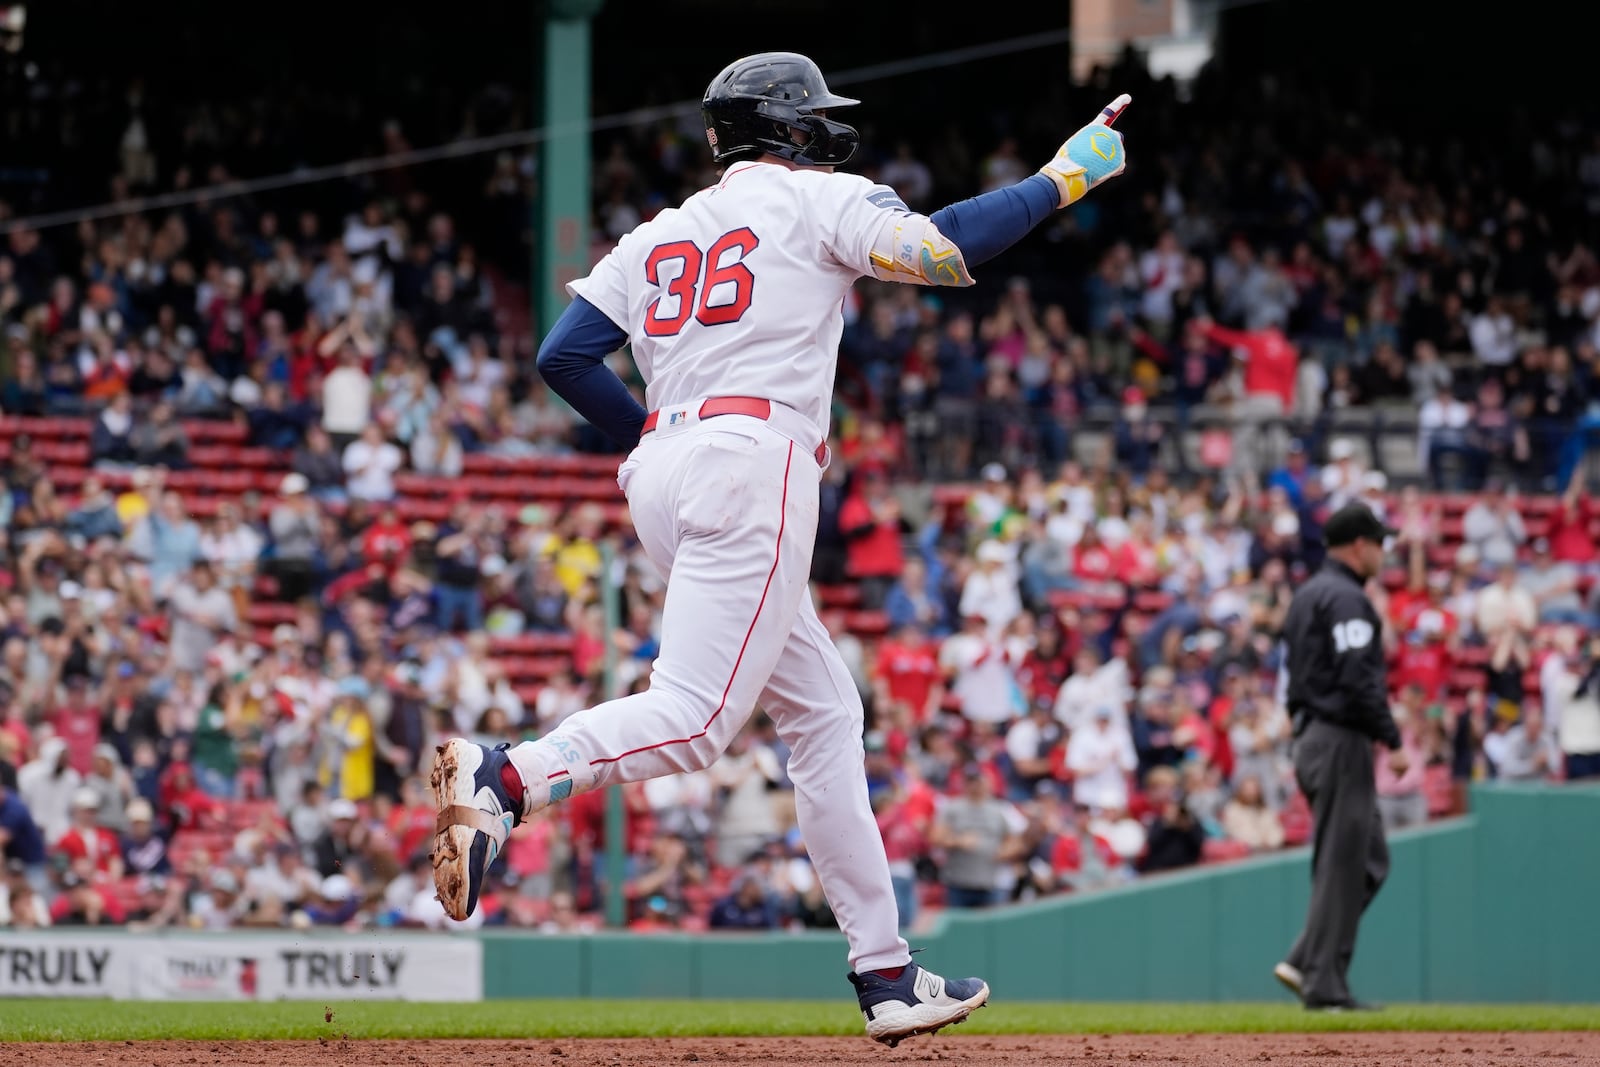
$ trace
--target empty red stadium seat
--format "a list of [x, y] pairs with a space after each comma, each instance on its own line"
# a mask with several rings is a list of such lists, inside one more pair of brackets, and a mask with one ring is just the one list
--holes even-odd
[[491, 646], [496, 654], [551, 655], [571, 653], [574, 643], [574, 637], [570, 634], [529, 633], [520, 635], [491, 638]]
[[859, 636], [881, 636], [888, 632], [889, 626], [889, 619], [886, 613], [881, 611], [851, 611], [846, 614], [845, 625], [850, 632]]
[[1203, 845], [1202, 861], [1208, 863], [1225, 862], [1249, 857], [1252, 851], [1248, 845], [1242, 842], [1230, 839], [1207, 838]]
[[1134, 598], [1134, 606], [1136, 610], [1143, 612], [1157, 614], [1172, 606], [1176, 598], [1170, 593], [1154, 590], [1145, 590], [1137, 593]]
[[182, 425], [191, 442], [224, 443], [243, 445], [248, 438], [248, 429], [243, 425], [230, 421], [211, 419], [194, 419], [183, 421]]
[[1430, 818], [1436, 818], [1453, 814], [1455, 809], [1455, 792], [1450, 767], [1445, 764], [1438, 764], [1427, 767], [1424, 776], [1424, 791]]
[[856, 584], [844, 583], [842, 584], [818, 585], [814, 587], [819, 595], [823, 608], [853, 608], [860, 603], [860, 589]]
[[1313, 827], [1312, 813], [1304, 795], [1296, 790], [1291, 795], [1280, 816], [1285, 834], [1285, 844], [1292, 846], [1303, 844], [1310, 840]]

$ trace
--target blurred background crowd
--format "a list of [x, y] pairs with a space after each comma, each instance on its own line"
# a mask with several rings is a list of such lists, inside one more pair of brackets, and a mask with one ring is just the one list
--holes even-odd
[[[1292, 589], [1321, 562], [1320, 523], [1339, 504], [1364, 498], [1402, 531], [1373, 594], [1386, 618], [1394, 704], [1414, 769], [1378, 782], [1386, 824], [1399, 828], [1462, 812], [1471, 781], [1573, 779], [1600, 775], [1600, 556], [1586, 451], [1600, 419], [1600, 138], [1555, 111], [1529, 126], [1515, 168], [1456, 132], [1386, 131], [1368, 99], [1332, 99], [1284, 81], [1231, 82], [1212, 69], [1183, 89], [1128, 58], [991, 125], [903, 125], [862, 109], [868, 148], [858, 165], [922, 210], [1021, 179], [1110, 86], [1133, 92], [1132, 167], [1119, 186], [1064, 213], [958, 293], [861, 283], [848, 304], [814, 591], [869, 709], [865, 768], [909, 928], [942, 907], [987, 907], [1300, 844], [1311, 828], [1289, 766], [1277, 636]], [[613, 476], [619, 456], [538, 382], [526, 279], [537, 155], [510, 151], [435, 171], [417, 166], [258, 197], [207, 198], [0, 235], [0, 853], [0, 925], [451, 926], [432, 896], [429, 755], [444, 735], [517, 742], [613, 692], [648, 685], [663, 591], [633, 542]], [[626, 870], [608, 870], [604, 797], [586, 795], [536, 818], [513, 838], [473, 924], [590, 930], [615, 879], [636, 929], [829, 927], [834, 922], [798, 838], [782, 743], [761, 715], [709, 771], [624, 788]], [[356, 131], [356, 143], [399, 152], [421, 125], [303, 95], [252, 108], [7, 68], [0, 115], [19, 146], [59, 142], [81, 202], [171, 193], [272, 171]], [[593, 254], [714, 177], [693, 113], [596, 136]], [[456, 135], [527, 124], [513, 99], [482, 91]], [[50, 205], [47, 193], [10, 171], [0, 183], [0, 223]]]

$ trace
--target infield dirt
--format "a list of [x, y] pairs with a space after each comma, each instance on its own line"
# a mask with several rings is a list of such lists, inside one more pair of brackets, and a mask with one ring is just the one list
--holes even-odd
[[406, 1041], [326, 1039], [282, 1042], [177, 1041], [0, 1045], [0, 1065], [66, 1067], [121, 1064], [130, 1067], [169, 1067], [173, 1065], [358, 1065], [376, 1067], [526, 1067], [531, 1064], [559, 1067], [639, 1067], [687, 1063], [787, 1065], [794, 1067], [838, 1067], [939, 1062], [965, 1065], [1005, 1064], [1020, 1067], [1135, 1063], [1142, 1067], [1221, 1067], [1244, 1064], [1278, 1067], [1369, 1067], [1576, 1067], [1600, 1064], [1600, 1032], [1482, 1033], [1348, 1033], [1235, 1035], [939, 1036], [909, 1040], [891, 1051], [862, 1038], [717, 1038], [503, 1041]]

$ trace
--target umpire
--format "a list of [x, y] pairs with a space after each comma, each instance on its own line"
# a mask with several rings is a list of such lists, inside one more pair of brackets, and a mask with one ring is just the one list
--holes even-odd
[[1324, 565], [1295, 595], [1285, 621], [1287, 704], [1294, 726], [1293, 756], [1297, 780], [1313, 812], [1312, 894], [1304, 929], [1286, 959], [1274, 967], [1274, 975], [1313, 1010], [1353, 1010], [1373, 1007], [1355, 999], [1346, 985], [1361, 916], [1388, 875], [1389, 857], [1376, 800], [1373, 741], [1387, 745], [1390, 768], [1402, 775], [1408, 764], [1389, 706], [1381, 620], [1364, 591], [1364, 583], [1383, 568], [1385, 539], [1395, 534], [1364, 503], [1342, 507], [1326, 521], [1323, 532], [1328, 551]]

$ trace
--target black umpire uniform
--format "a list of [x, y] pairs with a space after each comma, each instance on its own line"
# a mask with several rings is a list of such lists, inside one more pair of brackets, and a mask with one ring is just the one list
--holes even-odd
[[1333, 1009], [1363, 1007], [1349, 992], [1347, 977], [1360, 918], [1387, 877], [1389, 856], [1376, 799], [1373, 741], [1399, 750], [1401, 742], [1389, 705], [1381, 619], [1364, 591], [1364, 581], [1381, 566], [1383, 540], [1394, 533], [1363, 504], [1352, 504], [1336, 512], [1326, 523], [1323, 538], [1330, 549], [1368, 541], [1356, 554], [1368, 575], [1330, 556], [1319, 571], [1296, 592], [1285, 620], [1287, 707], [1294, 724], [1293, 758], [1297, 780], [1313, 812], [1312, 894], [1304, 929], [1285, 961], [1274, 970], [1277, 977], [1297, 993], [1308, 1008]]

